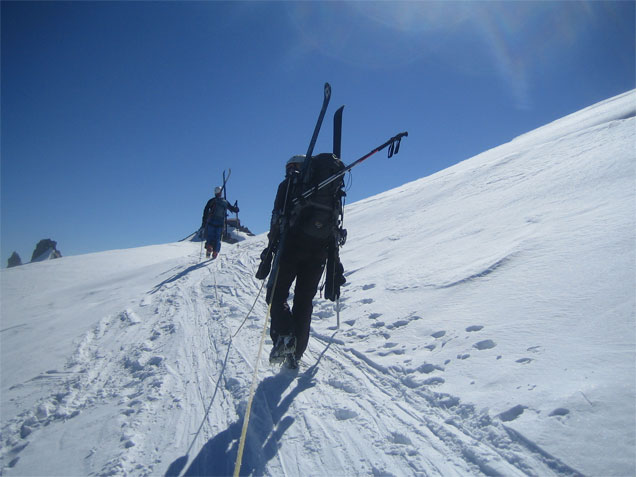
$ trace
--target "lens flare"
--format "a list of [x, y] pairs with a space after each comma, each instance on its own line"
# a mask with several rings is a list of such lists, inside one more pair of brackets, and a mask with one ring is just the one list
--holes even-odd
[[559, 56], [576, 42], [594, 20], [595, 12], [597, 8], [612, 8], [604, 2], [506, 2], [378, 1], [374, 2], [290, 2], [285, 4], [291, 22], [295, 27], [299, 37], [293, 52], [294, 57], [318, 53], [349, 65], [369, 69], [395, 68], [432, 60], [470, 75], [495, 75], [510, 92], [517, 107], [521, 109], [531, 108], [531, 81], [542, 74], [543, 70], [559, 61]]

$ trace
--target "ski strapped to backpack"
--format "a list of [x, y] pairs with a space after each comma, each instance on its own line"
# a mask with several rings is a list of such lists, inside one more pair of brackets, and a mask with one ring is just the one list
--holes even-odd
[[[316, 238], [328, 239], [328, 254], [324, 295], [327, 300], [338, 302], [340, 294], [340, 288], [344, 281], [344, 270], [339, 258], [339, 248], [346, 242], [347, 232], [343, 227], [342, 218], [344, 207], [343, 199], [346, 194], [342, 189], [344, 175], [376, 153], [388, 147], [388, 158], [399, 152], [401, 140], [409, 135], [406, 131], [396, 135], [347, 166], [344, 166], [335, 154], [321, 154], [312, 158], [307, 170], [304, 182], [307, 188], [298, 196], [291, 199], [291, 204], [286, 207], [289, 211], [285, 225], [288, 229], [293, 227], [300, 228], [305, 235]], [[317, 183], [312, 183], [312, 172], [326, 163], [331, 165], [332, 169], [337, 169], [329, 176]], [[333, 202], [331, 208], [328, 203], [330, 197]], [[307, 216], [311, 216], [311, 221], [303, 218]]]
[[293, 202], [308, 198], [315, 193], [343, 176], [352, 169], [370, 157], [388, 146], [389, 148], [389, 158], [398, 153], [400, 145], [401, 139], [408, 136], [408, 132], [402, 132], [387, 141], [347, 166], [343, 169], [324, 180], [320, 183], [302, 193], [299, 198], [293, 199]]
[[301, 172], [301, 177], [303, 185], [307, 174], [308, 166], [312, 156], [317, 139], [331, 96], [331, 87], [329, 83], [325, 83], [324, 88], [324, 93], [322, 106], [308, 148], [305, 158], [306, 158], [302, 165]]
[[[267, 284], [268, 298], [275, 286], [275, 277], [277, 277], [277, 271], [284, 246], [288, 228], [290, 189], [288, 184], [283, 207], [277, 240], [272, 241], [269, 246], [261, 265], [268, 270], [265, 276], [269, 273], [269, 279]], [[325, 83], [324, 90], [323, 101], [315, 127], [307, 149], [306, 159], [302, 164], [300, 183], [303, 184], [309, 161], [307, 159], [311, 158], [331, 96], [331, 87], [329, 83]], [[270, 274], [270, 267], [273, 272]]]
[[231, 169], [232, 168], [228, 169], [228, 173], [226, 177], [225, 173], [225, 169], [223, 172], [223, 178], [222, 191], [224, 194], [224, 199], [226, 196], [226, 192], [225, 194], [226, 189], [226, 185], [231, 175]]
[[[289, 184], [285, 197], [284, 204], [280, 219], [278, 236], [273, 239], [261, 257], [262, 261], [257, 276], [265, 277], [269, 275], [267, 286], [268, 296], [274, 288], [276, 273], [285, 243], [287, 233], [291, 227], [302, 220], [302, 210], [306, 205], [316, 206], [315, 203], [308, 204], [310, 198], [329, 187], [329, 194], [334, 193], [340, 189], [340, 185], [331, 185], [336, 181], [341, 180], [346, 173], [376, 153], [388, 147], [388, 158], [398, 153], [402, 138], [408, 136], [408, 132], [399, 133], [347, 166], [334, 166], [336, 170], [329, 176], [317, 183], [311, 184], [312, 174], [312, 166], [315, 161], [329, 160], [335, 163], [340, 162], [342, 121], [343, 106], [338, 109], [334, 115], [334, 133], [333, 142], [334, 154], [321, 154], [315, 157], [311, 155], [313, 151], [331, 95], [331, 86], [326, 82], [324, 90], [324, 97], [322, 106], [308, 149], [308, 153], [302, 167], [300, 183], [304, 186], [302, 192], [294, 197], [290, 197]], [[343, 245], [346, 239], [346, 231], [339, 225], [334, 228], [334, 222], [324, 227], [325, 237], [329, 231], [333, 231], [336, 255], [339, 247]], [[339, 295], [339, 285], [334, 285], [330, 294], [328, 289], [324, 295], [330, 300], [335, 301]], [[342, 213], [344, 190], [338, 198], [340, 202], [340, 213]], [[335, 274], [341, 265], [334, 265]]]
[[334, 113], [333, 124], [333, 153], [337, 158], [341, 158], [341, 148], [342, 126], [342, 120], [344, 105], [343, 105]]

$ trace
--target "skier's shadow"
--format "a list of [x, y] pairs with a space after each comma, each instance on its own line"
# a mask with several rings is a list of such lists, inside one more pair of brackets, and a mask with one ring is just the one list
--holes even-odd
[[209, 264], [209, 261], [204, 261], [193, 265], [171, 277], [163, 281], [155, 286], [148, 294], [153, 294], [160, 290], [166, 284], [174, 282], [190, 273], [191, 272], [197, 269], [204, 267]]
[[[331, 341], [323, 351], [314, 365], [297, 378], [297, 373], [287, 370], [263, 380], [255, 392], [242, 460], [240, 475], [264, 475], [267, 462], [277, 455], [282, 437], [295, 421], [293, 417], [285, 415], [294, 399], [302, 392], [316, 385], [314, 378], [317, 372], [319, 363], [331, 345]], [[216, 477], [233, 475], [243, 423], [243, 416], [206, 443], [183, 474], [179, 472], [187, 464], [187, 456], [181, 457], [172, 463], [166, 472], [165, 477], [181, 475], [185, 477], [203, 476]], [[296, 387], [281, 400], [283, 393], [296, 379]]]
[[[296, 374], [284, 369], [280, 374], [263, 379], [255, 392], [242, 460], [240, 475], [263, 475], [268, 461], [275, 457], [278, 452], [280, 440], [285, 432], [293, 423], [295, 419], [285, 415], [296, 396], [305, 390], [315, 386], [314, 376], [317, 368], [313, 367], [298, 378], [296, 387], [281, 400], [283, 393], [296, 378]], [[206, 443], [183, 475], [188, 476], [227, 476], [233, 474], [243, 422], [242, 417]]]

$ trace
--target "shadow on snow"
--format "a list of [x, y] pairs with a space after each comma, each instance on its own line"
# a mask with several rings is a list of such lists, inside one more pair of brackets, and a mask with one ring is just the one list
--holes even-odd
[[[296, 374], [290, 371], [284, 370], [278, 375], [264, 379], [255, 392], [242, 460], [240, 475], [263, 475], [268, 461], [276, 456], [282, 436], [295, 420], [292, 416], [284, 416], [297, 395], [315, 385], [313, 378], [315, 371], [315, 365], [300, 377], [295, 388], [281, 400], [283, 393], [296, 378]], [[243, 416], [207, 442], [182, 475], [179, 470], [186, 464], [187, 456], [182, 457], [173, 462], [166, 473], [166, 477], [179, 475], [188, 476], [226, 476], [233, 475], [243, 423]]]
[[[295, 421], [293, 417], [286, 414], [295, 398], [302, 392], [317, 385], [314, 377], [317, 372], [319, 363], [331, 344], [331, 340], [319, 357], [316, 363], [298, 377], [296, 372], [284, 369], [279, 374], [264, 379], [255, 392], [242, 460], [240, 475], [264, 475], [268, 462], [277, 455], [282, 437]], [[184, 476], [207, 476], [212, 477], [233, 475], [243, 423], [243, 416], [207, 442], [183, 474], [181, 472], [188, 462], [188, 456], [183, 456], [174, 461], [167, 470], [165, 477]], [[284, 391], [296, 380], [296, 387], [283, 398]]]
[[171, 277], [165, 280], [154, 287], [148, 294], [154, 294], [162, 288], [163, 286], [176, 281], [181, 278], [185, 276], [191, 272], [197, 269], [204, 267], [209, 264], [210, 260], [206, 260], [193, 265]]

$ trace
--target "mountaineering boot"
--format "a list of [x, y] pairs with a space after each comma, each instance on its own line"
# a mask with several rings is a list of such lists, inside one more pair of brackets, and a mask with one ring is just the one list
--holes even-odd
[[210, 255], [212, 251], [212, 247], [211, 245], [207, 245], [205, 246], [206, 252], [206, 258], [210, 258]]
[[272, 349], [269, 358], [270, 364], [282, 363], [288, 355], [292, 355], [295, 351], [296, 345], [296, 340], [295, 336], [291, 335], [282, 335], [278, 336], [277, 340]]
[[289, 369], [294, 370], [298, 369], [299, 365], [299, 361], [296, 357], [295, 354], [288, 354], [285, 361], [285, 366]]
[[215, 249], [212, 253], [212, 259], [216, 259], [218, 255], [218, 253]]

